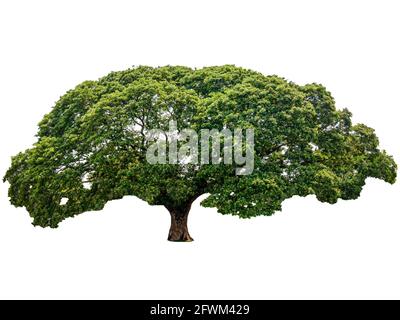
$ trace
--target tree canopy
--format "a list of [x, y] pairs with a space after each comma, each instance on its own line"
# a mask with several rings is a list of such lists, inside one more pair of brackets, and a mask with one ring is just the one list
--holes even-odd
[[[314, 83], [301, 86], [274, 75], [266, 76], [260, 73], [231, 65], [193, 69], [181, 66], [150, 67], [142, 66], [111, 73], [96, 81], [85, 81], [63, 95], [39, 124], [38, 138], [33, 147], [14, 156], [4, 179], [10, 183], [9, 195], [12, 205], [25, 207], [32, 217], [34, 225], [56, 227], [63, 219], [91, 210], [101, 210], [108, 201], [130, 195], [134, 195], [152, 205], [163, 205], [171, 212], [187, 212], [194, 199], [205, 193], [210, 195], [201, 202], [203, 206], [216, 207], [220, 213], [248, 218], [260, 215], [271, 215], [280, 208], [283, 201], [295, 195], [304, 196], [314, 194], [320, 201], [334, 203], [339, 199], [357, 199], [367, 177], [374, 177], [390, 183], [395, 182], [397, 168], [393, 158], [378, 148], [379, 141], [372, 128], [362, 124], [352, 124], [350, 110], [336, 108], [334, 98], [322, 85]], [[235, 175], [236, 164], [149, 164], [145, 157], [148, 146], [145, 135], [151, 129], [167, 129], [170, 120], [176, 121], [178, 128], [202, 129], [249, 128], [254, 129], [254, 169], [251, 175]]]

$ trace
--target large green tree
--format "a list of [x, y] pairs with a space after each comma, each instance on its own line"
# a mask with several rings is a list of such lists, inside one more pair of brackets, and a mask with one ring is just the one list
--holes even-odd
[[[334, 203], [339, 199], [354, 199], [358, 197], [367, 177], [374, 177], [394, 184], [396, 176], [396, 165], [391, 156], [378, 148], [378, 140], [372, 128], [362, 124], [352, 124], [350, 111], [336, 109], [333, 97], [323, 86], [315, 83], [301, 86], [277, 76], [265, 76], [257, 72], [229, 65], [192, 70], [186, 67], [170, 66], [155, 68], [142, 66], [123, 71], [111, 73], [97, 81], [86, 81], [64, 94], [39, 124], [38, 139], [33, 147], [13, 157], [11, 166], [3, 179], [10, 183], [9, 194], [12, 205], [25, 207], [33, 218], [33, 225], [56, 227], [63, 219], [91, 210], [101, 210], [108, 201], [130, 195], [134, 195], [152, 205], [164, 205], [171, 214], [171, 225], [168, 239], [175, 241], [192, 241], [187, 228], [187, 218], [192, 202], [202, 194], [210, 194], [202, 203], [203, 207], [216, 207], [220, 213], [236, 215], [243, 218], [272, 214], [281, 208], [282, 201], [295, 195], [304, 196], [314, 194], [320, 201]], [[177, 121], [178, 128], [202, 129], [249, 128], [254, 129], [254, 169], [251, 175], [236, 175], [236, 164], [149, 164], [145, 157], [149, 144], [145, 134], [151, 129], [168, 129], [169, 120]]]

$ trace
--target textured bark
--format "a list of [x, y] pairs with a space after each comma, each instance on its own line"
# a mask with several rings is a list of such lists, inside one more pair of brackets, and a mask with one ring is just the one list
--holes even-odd
[[187, 225], [188, 215], [190, 210], [191, 204], [180, 208], [168, 208], [171, 218], [171, 224], [168, 237], [168, 241], [189, 242], [193, 240], [189, 233]]

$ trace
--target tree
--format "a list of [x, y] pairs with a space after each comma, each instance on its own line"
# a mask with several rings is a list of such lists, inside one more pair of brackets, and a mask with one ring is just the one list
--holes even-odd
[[[257, 72], [229, 65], [192, 70], [186, 67], [170, 66], [155, 68], [142, 66], [111, 73], [97, 81], [86, 81], [64, 94], [39, 124], [38, 139], [33, 147], [13, 157], [11, 166], [3, 179], [9, 182], [9, 195], [12, 205], [25, 207], [33, 218], [33, 225], [55, 227], [64, 219], [91, 210], [101, 210], [108, 201], [132, 194], [152, 205], [164, 205], [171, 214], [171, 224], [168, 239], [174, 241], [191, 241], [187, 226], [187, 219], [192, 202], [202, 194], [210, 194], [201, 204], [207, 207], [216, 207], [220, 213], [236, 215], [243, 218], [272, 214], [280, 209], [283, 201], [295, 195], [304, 196], [314, 194], [318, 200], [334, 204], [339, 199], [357, 199], [367, 177], [374, 177], [394, 184], [396, 176], [396, 165], [391, 156], [380, 150], [374, 130], [362, 124], [352, 124], [350, 111], [336, 109], [333, 97], [323, 86], [315, 83], [301, 86], [277, 76], [265, 76]], [[248, 175], [235, 174], [236, 164], [150, 164], [146, 159], [149, 142], [145, 135], [152, 129], [167, 130], [170, 120], [176, 121], [178, 128], [202, 129], [249, 128], [254, 129], [254, 171]]]

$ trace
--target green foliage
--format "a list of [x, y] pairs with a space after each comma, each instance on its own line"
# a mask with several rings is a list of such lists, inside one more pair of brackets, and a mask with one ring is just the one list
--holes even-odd
[[[126, 195], [134, 195], [152, 204], [175, 208], [184, 206], [203, 193], [210, 193], [209, 197], [202, 202], [203, 206], [217, 207], [222, 214], [232, 214], [244, 218], [260, 215], [270, 215], [281, 208], [281, 203], [294, 195], [306, 196], [313, 193], [320, 201], [334, 203], [339, 199], [354, 199], [358, 197], [367, 177], [374, 177], [391, 183], [395, 182], [397, 167], [391, 156], [378, 149], [379, 143], [373, 129], [361, 124], [352, 125], [349, 110], [336, 110], [334, 99], [323, 86], [316, 84], [300, 86], [276, 76], [265, 76], [259, 73], [229, 65], [194, 70], [178, 66], [169, 66], [157, 68], [142, 66], [119, 72], [113, 72], [97, 81], [86, 81], [66, 93], [39, 124], [38, 140], [33, 147], [13, 157], [11, 166], [3, 179], [10, 183], [9, 194], [12, 205], [27, 207], [35, 225], [55, 227], [64, 219], [89, 210], [101, 210], [109, 200], [121, 198]], [[145, 155], [148, 144], [143, 136], [150, 128], [167, 130], [170, 119], [178, 122], [178, 129], [189, 128], [196, 129], [251, 128], [255, 129], [255, 171], [249, 176], [235, 176], [235, 165], [210, 165], [178, 164], [152, 165], [146, 162]], [[63, 198], [69, 199], [65, 205], [60, 202]]]

